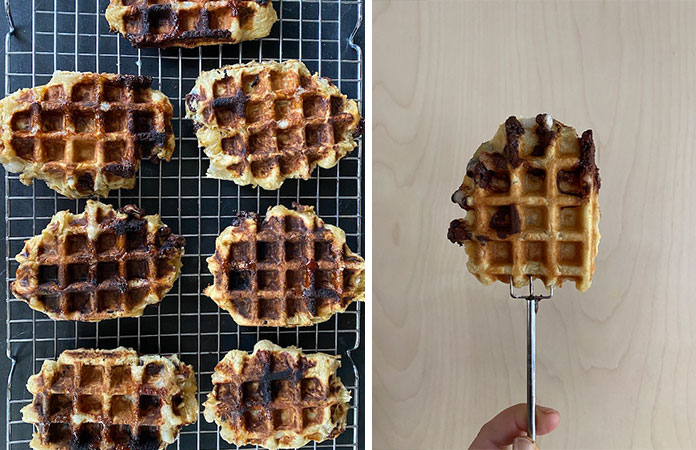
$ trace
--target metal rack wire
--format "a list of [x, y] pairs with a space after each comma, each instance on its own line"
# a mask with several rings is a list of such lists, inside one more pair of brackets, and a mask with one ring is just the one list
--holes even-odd
[[[168, 95], [175, 109], [173, 124], [178, 146], [171, 163], [143, 162], [135, 189], [115, 192], [105, 201], [119, 207], [134, 202], [150, 214], [157, 213], [176, 232], [184, 235], [187, 241], [181, 278], [158, 306], [148, 307], [143, 317], [112, 320], [95, 324], [52, 321], [11, 296], [9, 285], [18, 266], [14, 259], [26, 240], [42, 230], [55, 212], [67, 209], [79, 213], [86, 203], [58, 196], [40, 180], [28, 188], [20, 183], [17, 175], [5, 173], [7, 340], [7, 356], [13, 361], [8, 382], [6, 443], [8, 450], [27, 449], [33, 427], [22, 422], [19, 411], [31, 399], [24, 386], [27, 377], [39, 370], [44, 360], [56, 358], [64, 349], [83, 347], [110, 348], [121, 345], [134, 348], [143, 353], [177, 354], [196, 369], [201, 403], [212, 389], [211, 375], [217, 361], [230, 349], [251, 350], [256, 341], [267, 338], [281, 345], [297, 345], [306, 350], [343, 355], [343, 366], [339, 373], [352, 396], [346, 432], [334, 439], [308, 448], [362, 448], [359, 403], [361, 387], [360, 358], [352, 358], [361, 341], [361, 305], [352, 305], [346, 312], [316, 326], [295, 329], [240, 327], [200, 291], [212, 281], [204, 259], [213, 252], [215, 239], [239, 210], [265, 212], [269, 205], [299, 203], [313, 205], [324, 220], [345, 229], [349, 246], [359, 253], [363, 253], [364, 227], [362, 143], [334, 169], [318, 169], [309, 181], [287, 180], [279, 191], [265, 191], [205, 177], [208, 161], [199, 149], [190, 122], [182, 119], [185, 98], [200, 72], [228, 64], [266, 59], [300, 59], [312, 70], [329, 77], [350, 97], [357, 99], [362, 111], [363, 85], [362, 24], [364, 3], [360, 0], [274, 0], [279, 20], [267, 39], [234, 45], [186, 49], [134, 49], [121, 36], [110, 32], [103, 14], [109, 0], [33, 0], [5, 7], [16, 28], [6, 34], [5, 93], [47, 82], [55, 69], [140, 74], [153, 76], [153, 86]], [[183, 429], [179, 440], [169, 448], [191, 450], [236, 448], [219, 438], [217, 427], [200, 418], [198, 422]]]

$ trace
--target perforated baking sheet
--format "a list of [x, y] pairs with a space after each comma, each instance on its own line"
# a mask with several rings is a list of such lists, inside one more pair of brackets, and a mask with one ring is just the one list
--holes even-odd
[[[126, 318], [95, 323], [55, 322], [13, 297], [8, 288], [18, 266], [13, 257], [20, 252], [25, 240], [43, 230], [55, 212], [68, 209], [76, 213], [84, 209], [85, 200], [70, 200], [54, 193], [39, 179], [30, 188], [19, 183], [18, 174], [4, 174], [6, 240], [7, 368], [11, 366], [6, 401], [6, 449], [27, 449], [33, 427], [22, 422], [19, 411], [32, 398], [25, 388], [26, 379], [40, 369], [43, 360], [56, 358], [63, 350], [80, 347], [111, 348], [121, 345], [146, 353], [177, 354], [196, 369], [200, 402], [204, 401], [212, 386], [211, 375], [215, 365], [227, 351], [238, 348], [250, 351], [259, 339], [268, 339], [281, 345], [297, 345], [309, 352], [318, 351], [342, 355], [344, 362], [339, 374], [352, 395], [348, 429], [337, 438], [307, 448], [363, 448], [360, 371], [363, 366], [361, 305], [352, 304], [347, 311], [322, 324], [295, 329], [238, 327], [228, 314], [200, 292], [213, 281], [204, 259], [214, 251], [214, 240], [240, 210], [255, 211], [264, 214], [270, 205], [300, 203], [313, 206], [325, 221], [345, 229], [350, 248], [363, 255], [364, 228], [363, 142], [333, 169], [318, 169], [308, 181], [288, 180], [279, 191], [266, 191], [204, 177], [209, 161], [198, 147], [191, 122], [182, 118], [185, 97], [200, 72], [228, 64], [269, 59], [300, 59], [312, 70], [329, 77], [363, 109], [363, 1], [344, 0], [273, 0], [279, 19], [268, 38], [243, 44], [184, 49], [135, 49], [119, 35], [110, 32], [103, 14], [109, 0], [9, 1], [15, 31], [5, 24], [5, 93], [47, 82], [55, 69], [152, 75], [154, 87], [168, 95], [175, 109], [173, 125], [178, 145], [171, 162], [158, 164], [143, 161], [135, 189], [113, 192], [105, 201], [119, 207], [133, 202], [150, 214], [157, 213], [176, 232], [184, 235], [187, 241], [181, 277], [159, 305], [148, 307], [142, 318]], [[200, 417], [197, 423], [184, 428], [172, 449], [225, 449], [236, 448], [219, 438], [217, 428]]]

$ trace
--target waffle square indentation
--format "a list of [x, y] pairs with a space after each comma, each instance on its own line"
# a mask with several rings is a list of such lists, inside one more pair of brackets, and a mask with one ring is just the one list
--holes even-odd
[[323, 421], [323, 414], [324, 412], [322, 408], [314, 407], [307, 408], [303, 408], [302, 413], [303, 428], [307, 428], [313, 426], [321, 424]]
[[278, 298], [259, 298], [258, 308], [259, 306], [258, 316], [260, 320], [275, 320], [280, 318], [281, 314], [282, 299]]
[[279, 273], [274, 270], [259, 270], [257, 273], [257, 279], [258, 289], [261, 290], [276, 291], [280, 290], [280, 284]]
[[102, 101], [109, 103], [121, 103], [123, 100], [122, 96], [123, 90], [119, 84], [107, 82], [103, 84], [102, 93]]
[[283, 409], [273, 410], [272, 414], [273, 422], [273, 426], [275, 430], [291, 430], [295, 428], [297, 420], [296, 415], [297, 415], [294, 409], [289, 408]]
[[279, 255], [279, 244], [276, 242], [271, 242], [257, 241], [257, 258], [258, 262], [277, 262], [280, 260]]
[[101, 413], [102, 409], [102, 401], [101, 395], [78, 395], [77, 407], [78, 411], [85, 414], [93, 415], [97, 415]]
[[71, 396], [63, 394], [51, 394], [48, 400], [48, 408], [47, 412], [50, 421], [64, 420], [69, 419], [72, 413], [73, 405]]
[[547, 257], [546, 244], [545, 242], [538, 242], [533, 241], [524, 243], [525, 251], [525, 256], [529, 262], [538, 262], [544, 264], [546, 264]]
[[306, 118], [326, 118], [329, 108], [329, 103], [321, 96], [317, 95], [311, 95], [303, 97], [303, 113]]
[[61, 139], [56, 139], [54, 140], [46, 140], [42, 141], [43, 157], [44, 162], [59, 162], [63, 161], [65, 153], [65, 141]]
[[528, 207], [523, 207], [522, 211], [524, 223], [524, 231], [531, 232], [540, 232], [547, 231], [549, 227], [548, 220], [548, 213], [546, 208], [542, 206], [530, 206]]
[[15, 113], [12, 118], [11, 123], [11, 127], [12, 131], [27, 131], [31, 129], [31, 122], [32, 114], [30, 110]]
[[316, 378], [305, 378], [301, 380], [301, 397], [302, 401], [314, 401], [321, 400], [325, 398], [326, 394], [321, 382]]
[[140, 395], [138, 402], [138, 416], [143, 424], [155, 424], [161, 418], [161, 400], [158, 396], [150, 395]]
[[513, 265], [513, 252], [511, 243], [507, 241], [491, 241], [485, 245], [485, 252], [491, 263], [495, 265]]
[[97, 301], [98, 305], [97, 307], [99, 311], [118, 311], [122, 310], [121, 293], [116, 290], [105, 290], [97, 290]]
[[104, 375], [104, 369], [102, 366], [94, 365], [82, 365], [80, 373], [80, 388], [98, 388], [103, 385]]
[[66, 423], [51, 423], [48, 425], [47, 440], [50, 444], [54, 444], [58, 446], [63, 446], [69, 444], [72, 439], [72, 429], [70, 424]]
[[559, 262], [564, 265], [573, 266], [581, 266], [583, 263], [583, 242], [560, 242], [559, 257]]
[[229, 281], [228, 288], [231, 291], [243, 291], [248, 290], [251, 286], [251, 272], [246, 270], [231, 270], [228, 277]]
[[72, 162], [76, 163], [87, 162], [95, 161], [96, 141], [92, 140], [83, 140], [82, 139], [73, 141], [73, 147]]
[[265, 421], [265, 413], [263, 409], [254, 408], [247, 411], [243, 414], [244, 425], [247, 430], [252, 433], [265, 433], [267, 430], [267, 425]]
[[103, 113], [103, 122], [104, 132], [108, 133], [126, 131], [126, 115], [125, 111], [114, 109]]
[[73, 113], [72, 122], [73, 120], [73, 126], [76, 133], [92, 133], [96, 131], [96, 120], [95, 113], [91, 111], [77, 111]]
[[80, 83], [73, 86], [71, 94], [71, 98], [73, 102], [97, 102], [97, 88], [94, 84], [85, 82], [87, 83]]
[[562, 207], [560, 210], [560, 226], [561, 230], [570, 231], [574, 231], [578, 232], [582, 230], [583, 226], [583, 219], [582, 208], [579, 206], [570, 206], [568, 207]]
[[49, 132], [58, 131], [62, 131], [65, 125], [65, 113], [60, 110], [48, 110], [44, 111], [41, 111], [41, 126], [44, 131]]
[[86, 253], [88, 249], [87, 244], [88, 240], [86, 235], [82, 234], [74, 234], [66, 236], [66, 255], [72, 255], [78, 253]]
[[533, 168], [529, 168], [522, 175], [523, 180], [522, 187], [524, 193], [543, 196], [546, 192], [546, 173], [543, 169]]
[[298, 261], [304, 259], [304, 246], [302, 241], [285, 241], [285, 260], [289, 262], [292, 261]]

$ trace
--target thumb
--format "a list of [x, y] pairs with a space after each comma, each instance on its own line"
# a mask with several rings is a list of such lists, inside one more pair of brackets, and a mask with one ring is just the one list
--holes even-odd
[[[472, 449], [497, 449], [501, 450], [509, 448], [514, 442], [516, 438], [526, 436], [527, 426], [527, 415], [526, 404], [521, 403], [505, 409], [483, 426], [469, 448]], [[551, 432], [557, 427], [560, 421], [560, 416], [558, 412], [550, 408], [537, 406], [536, 413], [536, 430], [538, 435], [543, 435]], [[527, 440], [533, 446], [528, 448], [534, 449], [534, 442]], [[529, 447], [519, 447], [525, 449]], [[521, 442], [520, 445], [526, 444]]]
[[512, 445], [513, 450], [538, 450], [537, 446], [530, 438], [526, 437], [517, 437], [513, 442], [513, 447]]

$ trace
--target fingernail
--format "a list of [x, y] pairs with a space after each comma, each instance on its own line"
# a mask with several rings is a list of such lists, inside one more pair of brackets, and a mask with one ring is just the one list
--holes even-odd
[[517, 437], [513, 442], [513, 450], [534, 450], [535, 448], [533, 441], [526, 437]]
[[547, 407], [541, 406], [537, 406], [538, 410], [544, 414], [548, 414], [557, 412], [555, 409]]

